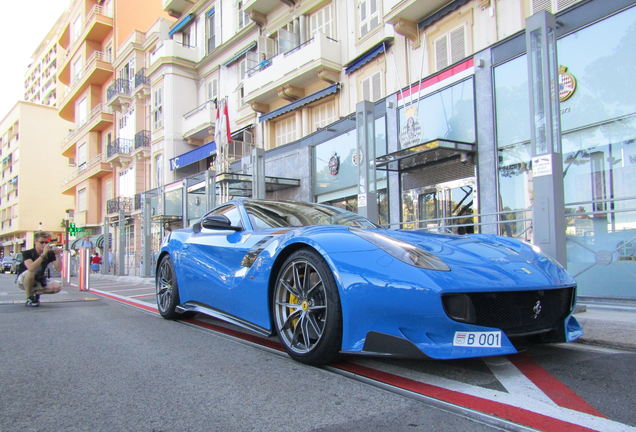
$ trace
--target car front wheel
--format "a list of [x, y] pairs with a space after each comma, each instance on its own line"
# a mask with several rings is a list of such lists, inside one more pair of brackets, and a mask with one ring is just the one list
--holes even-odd
[[336, 359], [340, 350], [342, 335], [342, 324], [340, 300], [333, 274], [327, 264], [319, 254], [309, 249], [304, 249], [295, 252], [287, 258], [277, 276], [272, 305], [275, 327], [281, 341], [289, 355], [296, 360], [306, 364], [317, 365], [330, 363]]
[[167, 254], [161, 259], [156, 278], [156, 296], [158, 309], [161, 316], [167, 319], [176, 319], [179, 315], [176, 311], [176, 306], [180, 303], [177, 281], [173, 263], [171, 259]]

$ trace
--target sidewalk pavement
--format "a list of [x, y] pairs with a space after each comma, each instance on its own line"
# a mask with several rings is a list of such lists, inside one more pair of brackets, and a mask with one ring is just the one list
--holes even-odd
[[[584, 335], [577, 342], [588, 344], [632, 350], [636, 351], [636, 302], [618, 302], [613, 300], [595, 299], [578, 300], [575, 316], [584, 329]], [[120, 283], [127, 282], [134, 284], [146, 284], [154, 286], [154, 278], [148, 278], [133, 276], [96, 275], [92, 274], [91, 278], [98, 280], [115, 280]]]

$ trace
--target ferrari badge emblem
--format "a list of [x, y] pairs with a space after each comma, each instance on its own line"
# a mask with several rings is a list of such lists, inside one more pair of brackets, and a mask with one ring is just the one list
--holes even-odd
[[532, 310], [533, 314], [532, 318], [536, 320], [539, 316], [542, 310], [541, 300], [537, 300]]

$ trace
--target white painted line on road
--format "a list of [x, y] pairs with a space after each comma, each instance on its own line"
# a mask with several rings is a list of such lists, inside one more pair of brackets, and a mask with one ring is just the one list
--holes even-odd
[[523, 374], [505, 357], [490, 357], [482, 359], [497, 379], [506, 389], [510, 394], [521, 394], [546, 404], [557, 405], [527, 377]]

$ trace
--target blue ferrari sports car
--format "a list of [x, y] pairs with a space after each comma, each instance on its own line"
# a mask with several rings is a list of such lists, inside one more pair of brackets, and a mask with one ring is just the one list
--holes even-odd
[[303, 202], [242, 199], [225, 203], [207, 214], [189, 228], [176, 230], [166, 236], [157, 262], [156, 293], [159, 313], [168, 320], [200, 312], [266, 336], [277, 335], [289, 355], [300, 362], [317, 365], [332, 362], [342, 353], [449, 359], [498, 355], [515, 353], [531, 342], [570, 342], [581, 336], [583, 330], [572, 315], [576, 294], [576, 283], [560, 265], [525, 243], [509, 238], [490, 235], [446, 235], [412, 231], [382, 229], [359, 215], [331, 206]]

